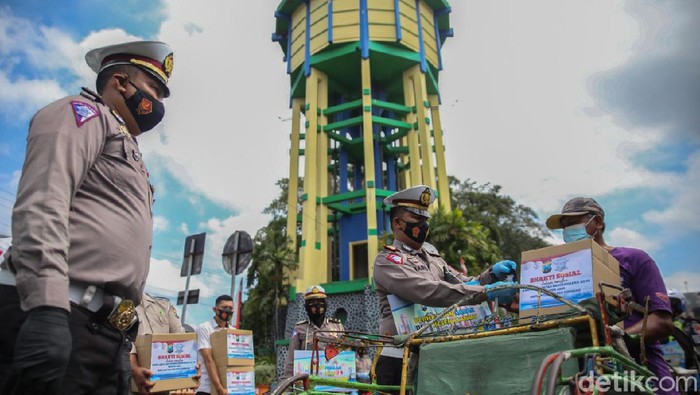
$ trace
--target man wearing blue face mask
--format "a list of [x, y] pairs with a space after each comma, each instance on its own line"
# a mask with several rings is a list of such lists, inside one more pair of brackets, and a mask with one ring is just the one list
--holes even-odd
[[[657, 340], [668, 338], [673, 329], [670, 301], [662, 278], [654, 260], [643, 250], [625, 247], [612, 247], [604, 241], [604, 232], [606, 228], [605, 213], [602, 207], [592, 198], [577, 197], [568, 201], [563, 207], [561, 213], [550, 216], [545, 223], [549, 229], [563, 229], [564, 242], [573, 242], [587, 238], [592, 239], [619, 261], [622, 286], [631, 290], [634, 301], [643, 305], [646, 296], [650, 297], [649, 313], [646, 330], [646, 341], [647, 367], [660, 379], [667, 377], [663, 382], [670, 382], [671, 374], [665, 361]], [[631, 335], [639, 335], [642, 329], [642, 314], [635, 313], [625, 321], [625, 331]], [[639, 361], [639, 350], [632, 347], [629, 352]], [[678, 392], [659, 390], [659, 394], [663, 393], [674, 394]]]
[[121, 347], [136, 328], [135, 307], [140, 303], [149, 269], [152, 234], [153, 191], [137, 141], [137, 136], [155, 127], [165, 114], [162, 99], [169, 96], [168, 82], [173, 68], [173, 51], [163, 42], [137, 41], [93, 49], [86, 56], [86, 61], [96, 74], [96, 92], [85, 88], [78, 94], [60, 99], [39, 110], [32, 119], [29, 128], [26, 153], [12, 216], [13, 248], [4, 264], [0, 264], [0, 394], [116, 394]]
[[[503, 281], [508, 275], [515, 274], [516, 264], [512, 261], [502, 261], [493, 265], [476, 277], [469, 277], [455, 271], [442, 259], [437, 249], [426, 241], [429, 231], [429, 208], [436, 198], [434, 191], [425, 185], [420, 185], [394, 193], [385, 199], [384, 203], [391, 206], [390, 216], [394, 239], [393, 245], [384, 247], [375, 258], [373, 276], [380, 309], [380, 334], [385, 335], [396, 335], [397, 331], [388, 300], [388, 295], [392, 294], [406, 301], [433, 307], [448, 307], [466, 296], [487, 290], [484, 299], [493, 300], [498, 299], [499, 303], [506, 305], [511, 303], [516, 291], [515, 289], [488, 290], [496, 285], [513, 284]], [[400, 385], [400, 378], [403, 350], [394, 348], [384, 347], [376, 368], [378, 384], [393, 385]]]

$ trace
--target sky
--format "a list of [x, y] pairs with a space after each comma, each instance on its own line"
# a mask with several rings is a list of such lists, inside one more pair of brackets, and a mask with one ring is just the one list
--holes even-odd
[[[593, 196], [606, 210], [608, 244], [641, 248], [653, 255], [669, 288], [700, 291], [700, 110], [700, 2], [683, 0], [661, 1], [468, 1], [452, 1], [451, 25], [456, 33], [443, 47], [440, 79], [447, 171], [458, 178], [501, 185], [503, 193], [534, 209], [541, 220], [560, 210], [565, 200], [578, 195]], [[280, 47], [271, 41], [277, 1], [213, 1], [74, 1], [4, 0], [0, 5], [0, 234], [10, 234], [11, 211], [22, 166], [29, 119], [38, 109], [61, 97], [78, 93], [81, 86], [94, 87], [94, 75], [84, 61], [84, 52], [99, 46], [140, 39], [166, 41], [176, 54], [164, 122], [138, 139], [156, 191], [153, 252], [147, 291], [171, 298], [186, 286], [179, 274], [185, 235], [207, 232], [203, 274], [192, 278], [191, 289], [201, 289], [201, 303], [187, 307], [187, 321], [193, 325], [210, 318], [214, 298], [230, 291], [231, 278], [222, 269], [221, 252], [226, 239], [237, 229], [253, 234], [270, 220], [260, 212], [280, 192], [274, 182], [288, 176], [290, 123], [289, 80]], [[561, 233], [554, 233], [551, 242], [561, 243]]]

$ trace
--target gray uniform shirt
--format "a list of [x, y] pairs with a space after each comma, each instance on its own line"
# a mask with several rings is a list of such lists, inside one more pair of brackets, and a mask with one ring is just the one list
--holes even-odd
[[[294, 350], [313, 350], [313, 340], [314, 334], [318, 331], [344, 331], [344, 326], [340, 321], [334, 318], [328, 318], [326, 317], [320, 328], [308, 320], [297, 322], [293, 330], [285, 362], [284, 377], [289, 377], [293, 375], [294, 363]], [[319, 339], [319, 351], [323, 351], [327, 344]], [[337, 338], [340, 334], [327, 333], [320, 336]]]
[[[175, 308], [167, 298], [153, 297], [144, 292], [141, 302], [136, 308], [139, 320], [138, 335], [165, 333], [184, 333], [185, 329], [182, 325], [178, 316]], [[135, 354], [136, 349], [134, 344], [130, 353]]]
[[70, 310], [68, 295], [69, 281], [99, 286], [109, 293], [140, 302], [149, 268], [150, 249], [152, 240], [152, 194], [147, 171], [136, 141], [129, 133], [122, 119], [101, 102], [97, 95], [85, 91], [79, 95], [60, 99], [37, 112], [30, 123], [26, 155], [12, 217], [13, 246], [9, 268], [15, 273], [22, 310], [27, 310], [40, 306], [52, 306]]
[[[428, 243], [424, 243], [420, 250], [415, 250], [396, 240], [392, 246], [387, 246], [375, 257], [373, 277], [380, 308], [380, 334], [392, 336], [397, 334], [387, 295], [392, 294], [407, 301], [433, 307], [448, 307], [467, 295], [483, 291], [483, 286], [477, 285], [470, 286], [462, 283], [476, 280], [478, 278], [465, 276], [453, 270], [440, 256], [436, 248]], [[478, 277], [480, 284], [486, 284], [492, 279], [488, 269]]]

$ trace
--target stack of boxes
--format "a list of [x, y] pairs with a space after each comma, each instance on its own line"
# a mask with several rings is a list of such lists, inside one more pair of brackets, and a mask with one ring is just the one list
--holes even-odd
[[[216, 332], [211, 335], [211, 341], [213, 357], [218, 368], [218, 372], [221, 383], [227, 390], [229, 395], [255, 395], [254, 351], [253, 344], [253, 332], [248, 330], [227, 329]], [[216, 390], [212, 388], [214, 394]]]

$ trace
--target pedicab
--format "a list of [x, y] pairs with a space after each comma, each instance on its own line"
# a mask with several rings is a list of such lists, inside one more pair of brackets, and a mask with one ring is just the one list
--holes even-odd
[[[407, 335], [385, 336], [348, 331], [340, 332], [320, 331], [315, 334], [310, 373], [297, 374], [280, 382], [270, 394], [334, 395], [338, 393], [316, 389], [332, 387], [350, 392], [382, 394], [416, 394], [420, 395], [445, 394], [558, 394], [607, 393], [654, 394], [647, 378], [654, 377], [653, 373], [629, 356], [623, 340], [624, 331], [612, 326], [634, 311], [643, 313], [643, 329], [637, 343], [641, 346], [641, 360], [646, 362], [644, 349], [648, 306], [633, 303], [630, 290], [601, 282], [594, 297], [576, 304], [546, 289], [530, 285], [514, 284], [494, 287], [493, 290], [513, 288], [537, 292], [537, 310], [535, 315], [521, 320], [499, 315], [497, 308], [491, 320], [470, 328], [455, 328], [427, 331], [461, 306], [478, 304], [483, 293], [467, 296], [444, 310], [419, 329]], [[374, 348], [370, 384], [319, 376], [319, 340], [327, 344], [326, 354], [334, 355], [339, 350], [355, 347]], [[381, 349], [387, 347], [403, 349], [401, 384], [394, 386], [377, 384], [375, 368]], [[542, 295], [547, 295], [569, 307], [566, 312], [554, 315], [540, 314]], [[601, 383], [609, 385], [601, 389]]]

